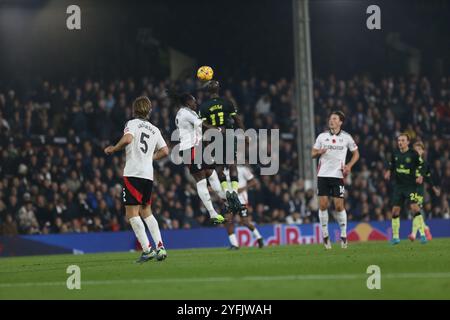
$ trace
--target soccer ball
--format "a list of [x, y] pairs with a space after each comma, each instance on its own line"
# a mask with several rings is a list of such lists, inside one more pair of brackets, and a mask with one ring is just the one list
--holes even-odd
[[208, 81], [212, 79], [214, 73], [212, 68], [208, 66], [201, 66], [197, 71], [197, 78], [202, 81]]

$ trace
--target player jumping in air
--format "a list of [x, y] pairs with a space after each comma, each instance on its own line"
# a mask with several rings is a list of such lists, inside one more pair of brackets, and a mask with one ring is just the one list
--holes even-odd
[[[423, 210], [424, 201], [425, 187], [424, 183], [417, 185], [417, 195], [418, 203], [421, 208], [421, 216], [416, 216], [413, 221], [412, 229], [412, 233], [408, 237], [411, 241], [415, 240], [417, 232], [423, 225], [426, 238], [428, 241], [432, 239], [431, 231], [424, 221], [425, 217], [425, 213]], [[424, 182], [428, 183], [435, 195], [439, 197], [440, 195], [440, 188], [436, 186], [438, 185], [438, 180], [435, 174], [432, 173], [428, 164], [425, 160], [425, 148], [422, 142], [418, 141], [413, 144], [414, 149], [419, 155], [423, 161], [422, 169], [421, 174], [424, 178]]]
[[197, 192], [204, 205], [209, 213], [211, 221], [215, 224], [223, 223], [225, 220], [223, 216], [217, 213], [213, 206], [207, 185], [207, 177], [211, 176], [212, 170], [207, 170], [205, 164], [201, 163], [195, 163], [195, 158], [196, 150], [201, 154], [202, 149], [198, 149], [202, 142], [202, 125], [208, 128], [212, 128], [201, 119], [200, 119], [196, 113], [197, 107], [197, 101], [190, 93], [178, 94], [174, 92], [169, 92], [169, 96], [171, 99], [173, 104], [180, 107], [177, 113], [175, 120], [176, 125], [179, 130], [180, 138], [180, 149], [183, 153], [183, 156], [186, 152], [189, 154], [190, 164], [186, 164], [188, 167], [191, 174], [196, 181]]
[[[116, 145], [106, 147], [104, 151], [108, 156], [125, 148], [126, 152], [126, 157], [125, 166], [123, 174], [124, 183], [123, 194], [123, 200], [126, 210], [126, 216], [143, 250], [141, 257], [136, 261], [140, 263], [145, 262], [156, 257], [159, 260], [163, 260], [167, 257], [167, 253], [164, 247], [159, 228], [158, 223], [152, 213], [151, 206], [151, 199], [153, 184], [153, 160], [158, 160], [165, 157], [169, 154], [168, 148], [161, 134], [159, 129], [149, 122], [148, 118], [151, 111], [151, 101], [146, 97], [142, 96], [137, 98], [133, 103], [133, 110], [134, 118], [126, 123], [123, 136]], [[156, 246], [156, 251], [152, 248], [146, 233], [145, 227], [143, 221], [145, 221]]]
[[[223, 135], [223, 153], [224, 161], [226, 158], [226, 140], [225, 129], [233, 129], [236, 127], [244, 129], [242, 122], [238, 116], [236, 108], [232, 102], [219, 96], [219, 82], [214, 80], [206, 82], [205, 87], [210, 96], [209, 100], [203, 102], [200, 106], [199, 114], [202, 119], [212, 126], [222, 129]], [[226, 165], [230, 171], [231, 189], [229, 187], [226, 177], [224, 173], [225, 161], [221, 163], [216, 163], [215, 169], [217, 172], [222, 188], [225, 192], [228, 204], [233, 212], [237, 213], [241, 211], [243, 207], [239, 200], [238, 193], [238, 188], [239, 188], [237, 167], [235, 163]], [[236, 162], [236, 141], [234, 141], [234, 159]]]
[[419, 232], [421, 236], [421, 242], [426, 244], [426, 240], [423, 223], [423, 219], [421, 219], [420, 205], [420, 199], [418, 196], [418, 185], [423, 184], [423, 177], [421, 174], [423, 161], [417, 152], [409, 148], [410, 139], [408, 134], [402, 133], [397, 138], [398, 150], [394, 151], [387, 170], [384, 175], [386, 180], [390, 180], [392, 173], [394, 176], [394, 183], [392, 203], [393, 203], [392, 214], [392, 232], [393, 234], [391, 242], [394, 246], [400, 243], [399, 233], [400, 227], [400, 214], [402, 206], [408, 201], [409, 207], [414, 216], [414, 221], [419, 224]]
[[[317, 171], [318, 181], [319, 211], [319, 216], [325, 249], [331, 249], [331, 243], [328, 231], [328, 223], [329, 217], [328, 213], [329, 197], [333, 197], [335, 209], [337, 212], [336, 218], [340, 227], [341, 247], [347, 249], [347, 215], [344, 205], [344, 196], [345, 192], [344, 177], [350, 173], [352, 168], [359, 158], [359, 153], [358, 148], [350, 134], [342, 130], [341, 127], [345, 119], [344, 113], [340, 111], [333, 111], [329, 117], [328, 124], [329, 130], [320, 134], [317, 138], [312, 150], [312, 158], [319, 158]], [[352, 152], [352, 159], [346, 164], [347, 149]]]

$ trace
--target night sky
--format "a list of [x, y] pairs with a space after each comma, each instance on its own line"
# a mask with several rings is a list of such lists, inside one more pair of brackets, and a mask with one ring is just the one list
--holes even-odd
[[[290, 0], [279, 0], [215, 1], [211, 0], [175, 1], [149, 1], [83, 0], [77, 1], [82, 10], [82, 31], [68, 31], [65, 27], [65, 7], [76, 2], [63, 0], [21, 0], [0, 2], [0, 77], [3, 81], [17, 78], [82, 76], [137, 75], [141, 72], [151, 72], [158, 77], [167, 75], [167, 66], [160, 62], [164, 55], [160, 53], [170, 47], [192, 56], [201, 64], [212, 65], [221, 75], [247, 78], [252, 75], [268, 78], [293, 77], [293, 45], [292, 4]], [[356, 73], [370, 73], [374, 75], [405, 73], [406, 53], [399, 53], [389, 47], [386, 42], [387, 36], [396, 33], [403, 42], [422, 51], [421, 67], [424, 72], [439, 75], [443, 70], [450, 70], [450, 22], [450, 1], [440, 0], [416, 1], [312, 0], [310, 4], [313, 71], [317, 76], [335, 73], [344, 78]], [[374, 3], [381, 7], [382, 31], [371, 31], [366, 28], [366, 7]], [[150, 30], [151, 34], [159, 43], [159, 47], [145, 47], [138, 43], [136, 34], [143, 29]]]

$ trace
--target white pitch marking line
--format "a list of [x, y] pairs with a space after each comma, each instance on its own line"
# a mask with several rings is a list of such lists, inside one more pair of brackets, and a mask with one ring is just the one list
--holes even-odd
[[[235, 277], [216, 277], [194, 278], [177, 278], [155, 279], [139, 279], [117, 280], [90, 280], [82, 281], [80, 285], [105, 285], [128, 284], [140, 284], [163, 283], [174, 283], [217, 282], [246, 281], [271, 281], [294, 280], [300, 281], [315, 280], [342, 280], [365, 279], [369, 276], [365, 274], [306, 274], [304, 275], [292, 275], [270, 276], [257, 276]], [[441, 279], [446, 278], [450, 278], [450, 272], [445, 273], [399, 273], [381, 274], [382, 278], [386, 279], [397, 279], [402, 278], [406, 279], [423, 278], [436, 278]], [[0, 283], [0, 288], [29, 287], [56, 286], [66, 287], [66, 282], [26, 282], [24, 283]]]

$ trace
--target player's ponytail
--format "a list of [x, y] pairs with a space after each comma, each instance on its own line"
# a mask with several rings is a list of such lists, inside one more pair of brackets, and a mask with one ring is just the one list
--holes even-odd
[[188, 93], [181, 93], [181, 94], [172, 89], [168, 89], [166, 92], [168, 97], [170, 100], [172, 105], [176, 107], [182, 106], [186, 106], [188, 100], [192, 99], [192, 95]]

